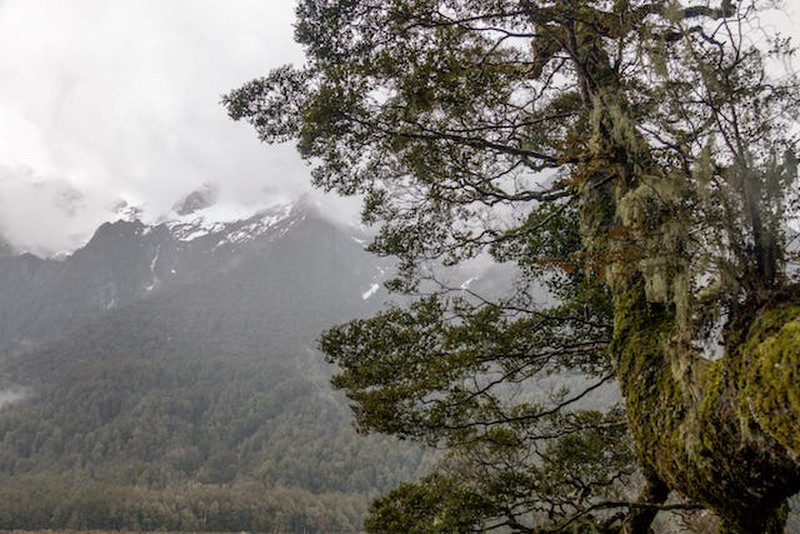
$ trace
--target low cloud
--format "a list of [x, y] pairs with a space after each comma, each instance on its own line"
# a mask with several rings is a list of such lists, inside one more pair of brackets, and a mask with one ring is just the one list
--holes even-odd
[[143, 206], [148, 216], [155, 218], [168, 211], [175, 201], [204, 183], [219, 184], [226, 197], [255, 207], [274, 198], [296, 197], [309, 189], [307, 168], [290, 146], [268, 147], [259, 143], [248, 126], [230, 121], [219, 102], [222, 94], [280, 64], [302, 61], [302, 52], [292, 41], [293, 0], [240, 0], [233, 2], [194, 0], [86, 0], [6, 0], [0, 4], [0, 117], [0, 232], [15, 245], [42, 253], [73, 247], [89, 236], [98, 222], [113, 216], [111, 207], [121, 199]]
[[[249, 208], [299, 197], [309, 191], [308, 169], [290, 146], [262, 146], [248, 125], [229, 121], [220, 103], [221, 95], [283, 63], [302, 62], [302, 51], [292, 40], [294, 0], [59, 0], [0, 0], [0, 179], [0, 234], [19, 247], [44, 254], [73, 248], [86, 240], [100, 221], [115, 217], [111, 208], [121, 200], [144, 208], [144, 215], [156, 221], [179, 199], [206, 182], [219, 186], [222, 198]], [[800, 35], [800, 4], [786, 2], [787, 13], [773, 12], [763, 17], [764, 26]], [[348, 200], [334, 200], [314, 191], [323, 208], [343, 220], [352, 220], [358, 203]]]
[[87, 229], [92, 228], [111, 217], [111, 198], [106, 190], [93, 188], [79, 189], [62, 176], [38, 174], [30, 168], [12, 168], [0, 166], [0, 226], [3, 238], [16, 249], [42, 255], [73, 249], [81, 244], [87, 236]]

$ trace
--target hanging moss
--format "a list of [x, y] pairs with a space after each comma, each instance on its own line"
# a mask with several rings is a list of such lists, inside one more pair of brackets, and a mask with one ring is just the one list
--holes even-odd
[[[614, 335], [609, 350], [616, 365], [631, 430], [645, 474], [715, 511], [721, 520], [722, 532], [744, 534], [781, 533], [785, 521], [786, 499], [800, 489], [800, 470], [796, 460], [800, 447], [800, 303], [768, 307], [759, 314], [759, 307], [728, 328], [726, 356], [711, 364], [699, 357], [692, 345], [693, 282], [685, 246], [685, 223], [679, 216], [687, 182], [668, 176], [652, 176], [638, 167], [613, 158], [615, 145], [628, 154], [637, 154], [635, 131], [627, 128], [620, 109], [598, 99], [592, 116], [594, 161], [582, 169], [587, 184], [593, 186], [582, 192], [581, 228], [588, 251], [604, 260], [605, 281], [614, 295], [615, 315]], [[612, 184], [608, 184], [608, 172], [617, 172]]]

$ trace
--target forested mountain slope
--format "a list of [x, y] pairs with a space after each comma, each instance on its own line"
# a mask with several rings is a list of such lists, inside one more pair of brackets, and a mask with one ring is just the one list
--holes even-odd
[[375, 311], [386, 298], [379, 286], [385, 267], [365, 252], [356, 231], [329, 223], [308, 205], [295, 205], [260, 213], [250, 219], [208, 226], [178, 221], [149, 227], [135, 220], [103, 225], [86, 247], [60, 262], [27, 255], [0, 258], [0, 340], [4, 349], [0, 375], [6, 387], [24, 391], [24, 399], [0, 407], [0, 528], [124, 528], [210, 530], [351, 531], [359, 529], [368, 498], [420, 473], [425, 461], [419, 450], [393, 441], [356, 436], [344, 398], [329, 389], [329, 370], [316, 349], [315, 336], [328, 325]]

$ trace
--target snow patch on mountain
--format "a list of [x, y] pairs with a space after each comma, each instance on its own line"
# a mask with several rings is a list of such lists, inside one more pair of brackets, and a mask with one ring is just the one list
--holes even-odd
[[164, 222], [174, 237], [183, 241], [191, 241], [200, 237], [221, 232], [230, 224], [253, 217], [252, 209], [230, 204], [216, 204], [206, 208], [182, 215], [175, 214]]
[[366, 300], [373, 296], [379, 289], [380, 285], [376, 283], [373, 283], [367, 291], [362, 294], [362, 300]]
[[479, 277], [471, 277], [464, 282], [460, 285], [460, 289], [465, 290], [469, 288], [472, 283], [479, 279]]
[[156, 248], [155, 254], [153, 259], [151, 260], [150, 265], [151, 282], [145, 286], [145, 291], [151, 291], [157, 285], [159, 281], [155, 271], [155, 268], [158, 261], [161, 249], [161, 244], [158, 244]]
[[236, 227], [229, 232], [225, 232], [226, 228], [223, 227], [224, 236], [215, 247], [216, 248], [226, 244], [236, 245], [240, 245], [249, 241], [265, 233], [289, 217], [292, 213], [294, 208], [292, 204], [287, 204], [263, 211], [250, 218], [242, 225], [232, 225]]
[[374, 276], [371, 284], [368, 290], [362, 293], [362, 299], [366, 300], [375, 295], [380, 288], [382, 283], [386, 277], [386, 270], [379, 265], [373, 265], [373, 267], [377, 272]]

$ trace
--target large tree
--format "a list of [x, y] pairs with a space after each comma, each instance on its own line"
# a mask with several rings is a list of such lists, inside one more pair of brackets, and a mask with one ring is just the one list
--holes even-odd
[[[794, 75], [768, 76], [791, 52], [790, 43], [759, 28], [760, 1], [701, 0], [299, 0], [296, 38], [306, 49], [307, 65], [280, 68], [224, 97], [231, 117], [249, 120], [267, 143], [296, 139], [319, 187], [364, 196], [364, 220], [382, 224], [371, 250], [401, 259], [393, 289], [421, 295], [415, 303], [328, 331], [322, 347], [341, 370], [333, 382], [352, 398], [359, 427], [442, 445], [451, 452], [425, 481], [405, 486], [375, 502], [367, 527], [375, 531], [463, 531], [500, 527], [533, 532], [588, 528], [646, 532], [671, 490], [718, 515], [723, 533], [783, 532], [787, 498], [800, 489], [800, 293], [792, 279], [791, 219], [797, 207], [796, 143], [792, 131], [800, 94]], [[487, 254], [518, 266], [519, 277], [508, 295], [490, 297], [446, 284], [432, 262], [452, 265]], [[611, 381], [619, 385], [625, 406], [588, 410], [586, 404]], [[639, 479], [639, 499], [625, 499]], [[532, 385], [555, 384], [546, 394]]]

